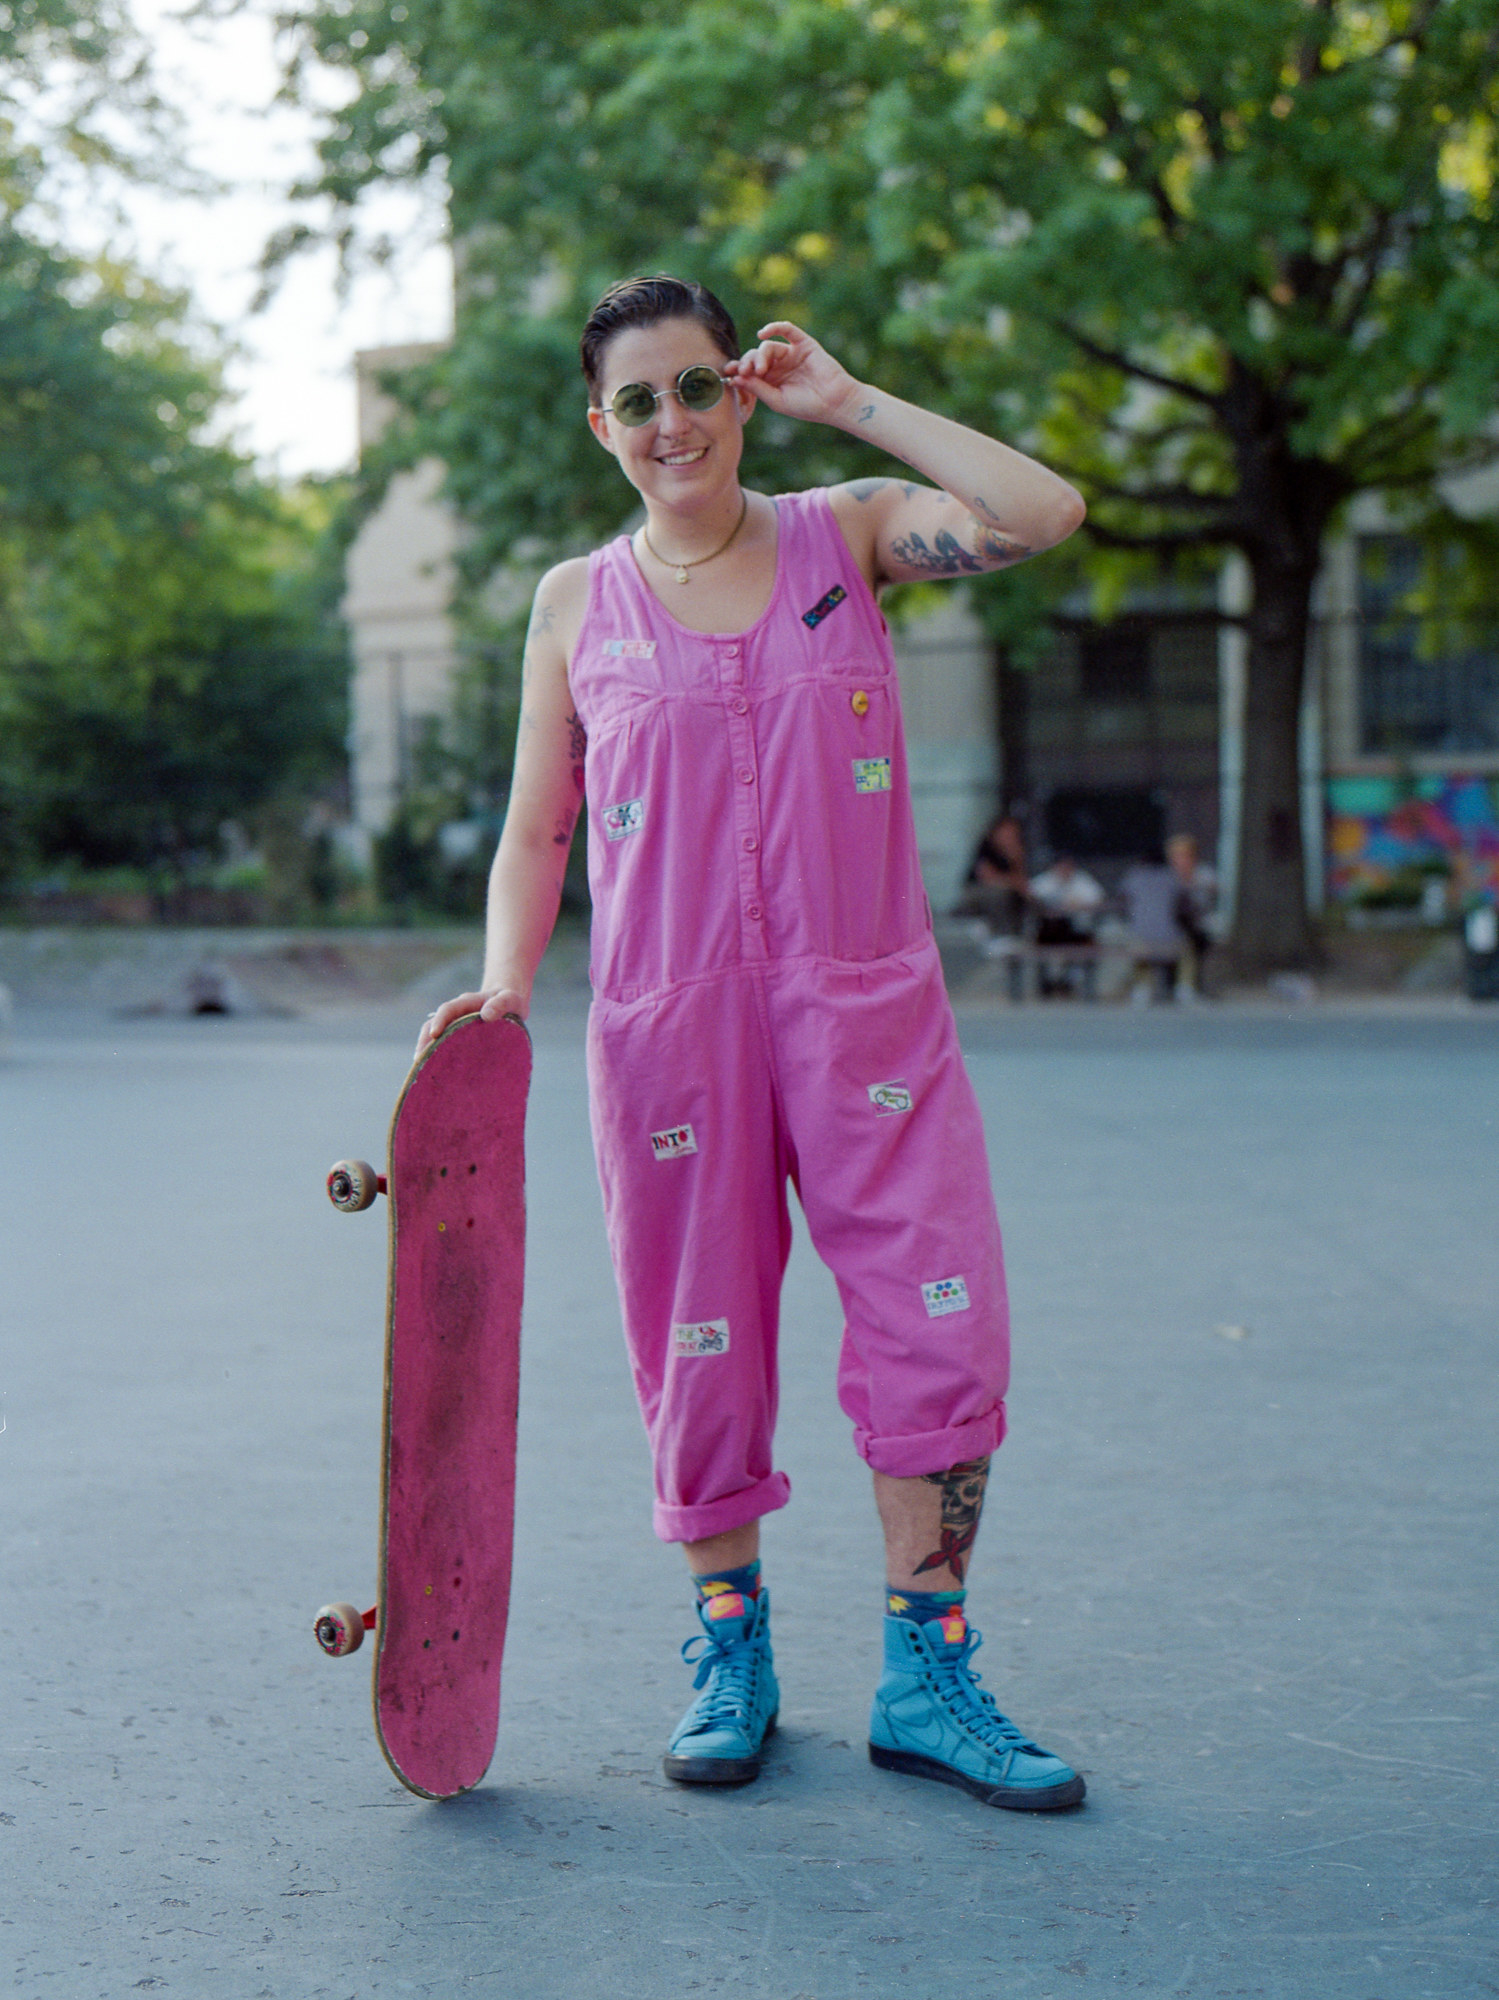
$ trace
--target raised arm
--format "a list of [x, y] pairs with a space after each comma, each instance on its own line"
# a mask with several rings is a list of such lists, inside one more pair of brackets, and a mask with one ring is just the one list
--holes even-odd
[[512, 786], [502, 834], [489, 877], [484, 968], [480, 988], [445, 1001], [423, 1025], [417, 1051], [459, 1017], [477, 1011], [490, 1021], [509, 1013], [527, 1017], [535, 973], [555, 924], [570, 844], [583, 797], [586, 738], [569, 693], [567, 654], [577, 627], [586, 580], [586, 561], [562, 563], [543, 577], [536, 593], [525, 647], [521, 709]]
[[1005, 567], [1060, 543], [1080, 525], [1087, 510], [1075, 489], [1047, 468], [995, 439], [857, 381], [812, 338], [789, 322], [773, 322], [760, 330], [759, 344], [725, 369], [777, 412], [833, 425], [899, 458], [934, 485], [896, 479], [868, 479], [833, 488], [832, 500], [840, 526], [873, 587], [894, 582], [962, 577]]

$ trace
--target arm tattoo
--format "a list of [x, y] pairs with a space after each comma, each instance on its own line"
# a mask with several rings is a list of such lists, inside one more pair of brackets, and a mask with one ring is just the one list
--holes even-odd
[[891, 554], [897, 562], [926, 576], [941, 577], [981, 574], [987, 566], [966, 550], [947, 529], [937, 531], [935, 548], [928, 545], [924, 538], [914, 533], [897, 539], [891, 546]]
[[982, 1511], [991, 1459], [987, 1456], [957, 1464], [944, 1473], [924, 1475], [925, 1482], [941, 1488], [941, 1526], [939, 1546], [916, 1565], [913, 1575], [948, 1567], [961, 1586], [968, 1558], [975, 1540]]
[[898, 483], [906, 499], [911, 499], [923, 494], [931, 493], [933, 489], [914, 483], [897, 481], [884, 477], [870, 477], [847, 483], [846, 490], [861, 503], [865, 503]]
[[560, 848], [567, 848], [570, 844], [577, 817], [577, 808], [569, 805], [558, 814], [553, 837], [554, 845]]
[[551, 603], [543, 604], [539, 602], [534, 606], [527, 636], [551, 633], [556, 617], [556, 609]]
[[984, 569], [991, 569], [1023, 561], [1033, 553], [1031, 548], [988, 528], [981, 528], [976, 537], [976, 553]]
[[991, 567], [1022, 561], [1033, 553], [1031, 548], [999, 532], [1002, 526], [1001, 518], [982, 496], [975, 496], [972, 503], [972, 511], [989, 525], [981, 529], [976, 539], [977, 554]]
[[870, 402], [861, 409], [857, 421], [862, 424], [871, 420], [876, 415], [876, 405]]
[[586, 730], [574, 710], [567, 718], [569, 733], [569, 753], [575, 788], [580, 792], [584, 789], [587, 742]]

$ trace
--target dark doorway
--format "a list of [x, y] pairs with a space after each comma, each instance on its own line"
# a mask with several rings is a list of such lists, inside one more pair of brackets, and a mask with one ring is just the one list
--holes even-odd
[[1047, 842], [1053, 851], [1081, 858], [1118, 859], [1153, 857], [1161, 852], [1166, 832], [1166, 809], [1157, 789], [1142, 787], [1073, 787], [1058, 788], [1047, 801], [1045, 811]]

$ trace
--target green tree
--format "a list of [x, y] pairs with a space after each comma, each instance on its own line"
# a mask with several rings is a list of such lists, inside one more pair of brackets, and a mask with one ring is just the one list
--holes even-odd
[[[858, 372], [1034, 444], [1088, 494], [1094, 548], [1145, 559], [1240, 551], [1252, 581], [1236, 955], [1247, 969], [1303, 962], [1313, 945], [1305, 898], [1297, 745], [1312, 589], [1325, 537], [1352, 496], [1369, 488], [1429, 500], [1442, 473], [1485, 454], [1499, 362], [1499, 237], [1492, 208], [1499, 41], [1490, 0], [1080, 0], [852, 0], [696, 0], [664, 18], [635, 0], [536, 17], [513, 0], [412, 0], [396, 13], [340, 0], [306, 16], [309, 46], [356, 72], [361, 88], [326, 139], [325, 186], [354, 214], [363, 188], [384, 177], [447, 170], [465, 277], [457, 345], [422, 385], [420, 437], [447, 458], [479, 567], [531, 544], [555, 550], [615, 524], [581, 427], [557, 420], [576, 395], [570, 340], [581, 309], [603, 281], [631, 268], [688, 268], [717, 286], [743, 318], [801, 317]], [[864, 469], [841, 439], [761, 426], [750, 477]]]
[[217, 375], [183, 344], [183, 303], [124, 270], [91, 268], [0, 226], [0, 863], [68, 858], [182, 871], [189, 856], [215, 853], [222, 821], [258, 809], [278, 793], [324, 784], [340, 765], [347, 663], [336, 615], [337, 565], [321, 552], [333, 533], [327, 496], [277, 494], [231, 451], [202, 439], [222, 400]]

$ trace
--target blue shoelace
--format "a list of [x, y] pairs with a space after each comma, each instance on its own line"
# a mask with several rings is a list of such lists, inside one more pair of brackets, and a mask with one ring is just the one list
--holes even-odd
[[970, 1626], [960, 1650], [954, 1655], [937, 1654], [936, 1693], [964, 1728], [988, 1746], [997, 1749], [1019, 1749], [1038, 1755], [1047, 1755], [998, 1709], [993, 1695], [979, 1685], [982, 1676], [971, 1670], [968, 1663], [982, 1642], [982, 1634]]
[[[726, 1643], [715, 1635], [698, 1634], [686, 1641], [680, 1651], [685, 1662], [696, 1667], [693, 1688], [701, 1691], [712, 1679], [713, 1684], [697, 1706], [698, 1717], [706, 1723], [747, 1717], [752, 1708], [755, 1670], [759, 1649], [752, 1640], [741, 1638]], [[694, 1654], [693, 1647], [704, 1647], [703, 1653]]]

